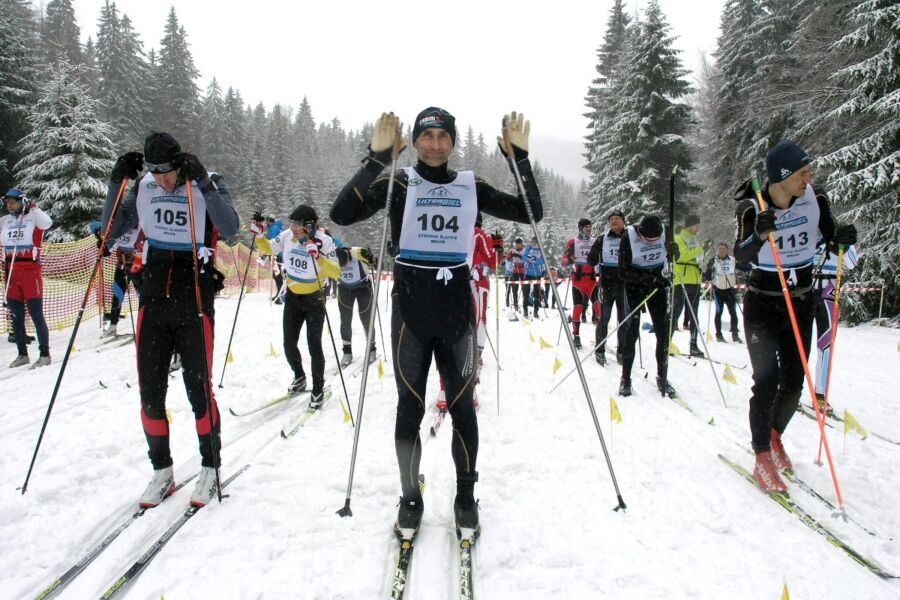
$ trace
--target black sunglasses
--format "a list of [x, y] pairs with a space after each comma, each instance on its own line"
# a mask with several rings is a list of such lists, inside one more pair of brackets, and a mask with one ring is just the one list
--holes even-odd
[[150, 173], [155, 174], [164, 174], [175, 170], [177, 166], [174, 161], [170, 161], [164, 163], [156, 164], [145, 162], [145, 166]]

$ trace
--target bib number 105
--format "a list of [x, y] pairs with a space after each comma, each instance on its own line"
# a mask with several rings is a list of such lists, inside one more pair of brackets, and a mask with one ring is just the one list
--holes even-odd
[[[448, 230], [457, 233], [459, 229], [458, 220], [457, 216], [452, 216], [448, 221], [442, 214], [435, 214], [430, 217], [430, 229], [437, 232]], [[429, 215], [424, 213], [416, 220], [421, 223], [421, 230], [426, 232], [429, 228]]]
[[154, 211], [158, 223], [169, 225], [186, 226], [188, 222], [187, 213], [186, 211], [179, 211], [168, 209], [161, 209], [159, 208]]

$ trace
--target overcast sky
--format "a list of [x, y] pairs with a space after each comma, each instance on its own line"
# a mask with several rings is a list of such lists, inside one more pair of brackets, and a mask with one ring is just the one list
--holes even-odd
[[[355, 129], [391, 109], [408, 124], [423, 107], [436, 104], [455, 114], [461, 133], [469, 126], [484, 133], [489, 144], [497, 133], [501, 116], [512, 109], [522, 111], [532, 122], [532, 135], [581, 142], [586, 129], [584, 94], [595, 75], [596, 51], [602, 41], [612, 0], [501, 1], [491, 0], [352, 2], [342, 0], [298, 2], [267, 0], [194, 0], [173, 3], [180, 23], [184, 26], [196, 65], [202, 74], [201, 90], [214, 75], [224, 90], [234, 86], [250, 104], [261, 102], [269, 109], [276, 103], [297, 107], [305, 94], [319, 123], [338, 116], [346, 128]], [[695, 69], [701, 53], [714, 51], [723, 0], [660, 0], [686, 68]], [[117, 0], [116, 7], [130, 17], [146, 49], [159, 46], [170, 3], [147, 0]], [[82, 37], [96, 36], [97, 20], [104, 0], [73, 0]], [[632, 13], [646, 5], [643, 0], [627, 2], [627, 10]]]

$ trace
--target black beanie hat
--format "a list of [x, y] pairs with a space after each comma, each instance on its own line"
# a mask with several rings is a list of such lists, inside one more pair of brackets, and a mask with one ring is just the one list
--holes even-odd
[[798, 145], [794, 142], [789, 140], [783, 140], [774, 146], [769, 152], [766, 157], [766, 167], [769, 183], [778, 183], [782, 181], [811, 162], [809, 155]]
[[317, 215], [314, 209], [307, 205], [300, 205], [292, 211], [289, 217], [291, 221], [298, 224], [304, 228], [311, 231], [315, 230], [318, 219]]
[[413, 144], [425, 129], [434, 127], [443, 129], [449, 133], [454, 147], [455, 145], [457, 134], [455, 126], [455, 118], [450, 113], [443, 109], [436, 107], [428, 107], [419, 113], [416, 118], [412, 134]]
[[684, 227], [689, 227], [700, 224], [700, 220], [698, 216], [693, 214], [690, 214], [685, 217], [684, 223]]
[[146, 137], [144, 144], [144, 160], [148, 163], [157, 165], [161, 165], [165, 163], [173, 163], [180, 159], [182, 152], [180, 145], [176, 139], [170, 134], [162, 132], [154, 132]]
[[663, 232], [663, 228], [662, 223], [659, 217], [651, 215], [648, 215], [643, 218], [638, 228], [641, 235], [646, 238], [656, 238], [661, 236]]
[[591, 225], [592, 225], [592, 221], [586, 218], [580, 218], [578, 222], [578, 229], [581, 230], [584, 226]]
[[620, 218], [625, 219], [624, 213], [620, 210], [616, 209], [616, 210], [611, 211], [608, 216], [608, 220], [615, 216]]

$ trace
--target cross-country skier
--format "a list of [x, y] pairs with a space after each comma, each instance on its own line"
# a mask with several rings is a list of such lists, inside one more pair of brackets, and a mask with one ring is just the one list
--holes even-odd
[[810, 156], [794, 142], [786, 140], [775, 145], [766, 156], [767, 185], [763, 193], [766, 209], [761, 211], [748, 181], [737, 190], [735, 258], [738, 262], [750, 261], [753, 265], [744, 302], [744, 324], [754, 381], [750, 403], [749, 418], [753, 449], [756, 453], [754, 475], [761, 488], [768, 491], [786, 490], [778, 471], [793, 468], [782, 443], [782, 436], [796, 409], [803, 385], [804, 369], [796, 343], [774, 256], [768, 236], [773, 233], [783, 267], [805, 352], [808, 356], [816, 300], [813, 290], [812, 271], [817, 236], [820, 232], [824, 243], [834, 249], [836, 244], [850, 245], [856, 243], [856, 228], [853, 224], [835, 225], [828, 199], [824, 191], [812, 185], [812, 169]]
[[[525, 271], [525, 266], [523, 257], [523, 253], [525, 248], [524, 241], [518, 236], [514, 241], [514, 246], [507, 252], [507, 260], [512, 263], [512, 275], [508, 280], [512, 289], [513, 299], [513, 308], [516, 313], [519, 309], [519, 296], [520, 288], [522, 288]], [[524, 295], [524, 290], [521, 290]]]
[[[816, 396], [821, 408], [825, 409], [825, 396], [829, 365], [831, 358], [831, 346], [834, 324], [832, 320], [834, 315], [838, 257], [838, 253], [820, 241], [812, 263], [819, 266], [814, 273], [814, 288], [818, 299], [815, 312], [815, 321], [817, 333], [817, 357], [815, 379]], [[844, 250], [842, 272], [846, 272], [856, 267], [858, 260], [855, 246], [849, 246]], [[829, 413], [834, 413], [830, 404], [827, 408]], [[840, 319], [840, 310], [838, 306], [837, 318]]]
[[[124, 299], [130, 283], [135, 283], [135, 290], [139, 292], [139, 278], [133, 272], [136, 243], [143, 239], [139, 227], [134, 227], [131, 231], [123, 233], [115, 242], [115, 253], [116, 263], [112, 288], [112, 297], [109, 311], [103, 316], [108, 323], [107, 327], [101, 334], [101, 339], [113, 338], [118, 335], [117, 325], [120, 318]], [[101, 225], [100, 221], [91, 222], [90, 228], [92, 232], [97, 237], [98, 247], [102, 240], [100, 231]], [[108, 246], [112, 247], [114, 241], [108, 241]], [[107, 251], [104, 256], [108, 255]]]
[[[454, 509], [457, 527], [478, 529], [478, 514], [474, 494], [478, 448], [478, 425], [472, 398], [477, 348], [468, 259], [478, 212], [523, 223], [528, 222], [528, 213], [521, 197], [500, 192], [468, 171], [454, 172], [447, 165], [456, 141], [455, 119], [448, 111], [429, 106], [415, 118], [412, 139], [419, 158], [417, 164], [396, 174], [390, 206], [391, 238], [400, 255], [395, 258], [391, 330], [398, 398], [395, 441], [403, 494], [398, 514], [397, 529], [418, 529], [424, 509], [418, 483], [421, 448], [419, 429], [425, 413], [426, 381], [433, 356], [445, 385], [454, 432], [451, 450], [456, 467], [457, 487]], [[385, 114], [377, 121], [368, 153], [361, 168], [340, 193], [331, 210], [331, 218], [337, 224], [347, 226], [371, 217], [387, 205], [388, 178], [378, 176], [391, 160], [393, 148], [400, 144], [399, 119], [392, 114]], [[527, 153], [529, 125], [520, 114], [513, 113], [504, 118], [502, 145], [514, 152], [535, 220], [543, 217], [540, 194], [533, 177]]]
[[722, 332], [722, 316], [725, 309], [729, 311], [730, 323], [730, 329], [733, 342], [742, 343], [739, 333], [739, 323], [736, 308], [737, 299], [735, 259], [729, 255], [727, 243], [718, 243], [716, 254], [708, 262], [706, 271], [712, 283], [712, 298], [715, 302], [716, 312], [714, 320], [716, 331], [716, 340], [720, 342], [726, 342]]
[[583, 314], [587, 311], [587, 307], [590, 303], [595, 320], [599, 313], [598, 295], [599, 293], [594, 265], [588, 264], [588, 255], [597, 238], [592, 234], [592, 222], [585, 217], [578, 220], [578, 230], [577, 235], [566, 243], [561, 263], [565, 266], [572, 265], [571, 281], [573, 302], [572, 325], [572, 331], [576, 348], [581, 348], [580, 329]]
[[[145, 507], [155, 506], [174, 491], [173, 462], [170, 451], [166, 403], [170, 363], [174, 352], [180, 354], [187, 397], [192, 407], [203, 465], [190, 501], [194, 506], [204, 506], [217, 494], [216, 460], [220, 447], [220, 418], [211, 383], [214, 324], [214, 296], [225, 278], [215, 268], [215, 249], [220, 236], [226, 239], [238, 234], [239, 221], [228, 189], [221, 175], [208, 172], [197, 157], [182, 150], [176, 139], [169, 134], [153, 132], [146, 138], [143, 153], [129, 152], [119, 157], [111, 172], [102, 223], [108, 223], [121, 181], [126, 178], [138, 180], [123, 200], [110, 233], [110, 239], [117, 239], [139, 226], [145, 235], [142, 278], [136, 336], [142, 424], [148, 444], [154, 475], [138, 502]], [[191, 225], [193, 221], [200, 277], [195, 274]], [[191, 186], [194, 214], [189, 215], [187, 186]], [[198, 314], [195, 285], [199, 287], [202, 321]], [[145, 166], [149, 172], [138, 179]]]
[[[338, 283], [337, 296], [340, 318], [340, 331], [343, 349], [343, 353], [340, 363], [341, 369], [352, 363], [352, 321], [353, 307], [355, 302], [364, 331], [368, 331], [369, 322], [373, 316], [373, 285], [368, 268], [375, 264], [374, 256], [368, 247], [337, 247], [336, 254], [340, 267], [340, 279]], [[370, 348], [364, 354], [370, 364], [376, 360], [376, 346], [374, 336]]]
[[[677, 323], [682, 310], [685, 310], [685, 322], [690, 324], [690, 348], [689, 352], [691, 356], [704, 357], [704, 353], [699, 348], [697, 344], [697, 338], [699, 331], [699, 325], [696, 320], [696, 314], [699, 308], [700, 288], [702, 273], [700, 266], [703, 254], [712, 244], [711, 239], [701, 244], [697, 238], [700, 227], [700, 219], [696, 215], [690, 214], [685, 217], [684, 224], [681, 230], [675, 237], [675, 242], [678, 246], [680, 256], [674, 266], [674, 281], [676, 288], [674, 292], [674, 300], [673, 321]], [[685, 306], [685, 294], [690, 302], [690, 308]]]
[[588, 254], [587, 261], [593, 268], [599, 265], [600, 279], [600, 316], [595, 329], [595, 360], [601, 365], [606, 365], [605, 343], [599, 344], [607, 335], [612, 309], [615, 305], [617, 316], [617, 360], [621, 363], [626, 334], [626, 328], [622, 324], [622, 320], [626, 314], [624, 307], [625, 302], [624, 291], [619, 272], [619, 250], [625, 231], [625, 223], [624, 214], [619, 210], [613, 210], [608, 217], [609, 229], [602, 235], [597, 237]]
[[[666, 288], [670, 285], [669, 279], [664, 276], [662, 271], [670, 254], [677, 258], [677, 245], [673, 242], [667, 243], [669, 236], [658, 216], [644, 216], [639, 225], [626, 227], [619, 249], [619, 272], [624, 284], [626, 296], [626, 310], [629, 311], [653, 293], [646, 304], [654, 329], [656, 340], [657, 386], [661, 393], [674, 396], [675, 390], [667, 381], [668, 349], [668, 321]], [[632, 395], [631, 372], [635, 355], [635, 344], [640, 333], [640, 310], [629, 319], [622, 355], [622, 372], [619, 394], [626, 397]]]
[[288, 393], [298, 393], [306, 389], [307, 381], [298, 344], [301, 328], [306, 325], [308, 350], [310, 355], [313, 385], [311, 392], [310, 408], [320, 407], [324, 399], [324, 373], [325, 361], [322, 340], [325, 318], [325, 298], [323, 288], [326, 279], [340, 277], [340, 271], [337, 264], [326, 257], [335, 250], [333, 239], [318, 228], [318, 217], [314, 209], [307, 205], [300, 205], [289, 215], [289, 227], [271, 241], [263, 239], [258, 240], [260, 252], [269, 255], [282, 253], [284, 258], [284, 269], [287, 280], [287, 292], [285, 297], [283, 319], [283, 345], [285, 357], [293, 372], [293, 380], [288, 388]]
[[43, 284], [41, 264], [43, 234], [53, 223], [51, 217], [31, 201], [23, 191], [17, 188], [11, 188], [4, 197], [7, 214], [0, 218], [0, 243], [3, 247], [6, 288], [6, 303], [12, 316], [13, 328], [18, 355], [8, 366], [14, 368], [29, 364], [25, 323], [25, 311], [27, 307], [38, 338], [39, 358], [32, 364], [31, 369], [52, 364], [49, 349], [49, 333], [43, 312]]

